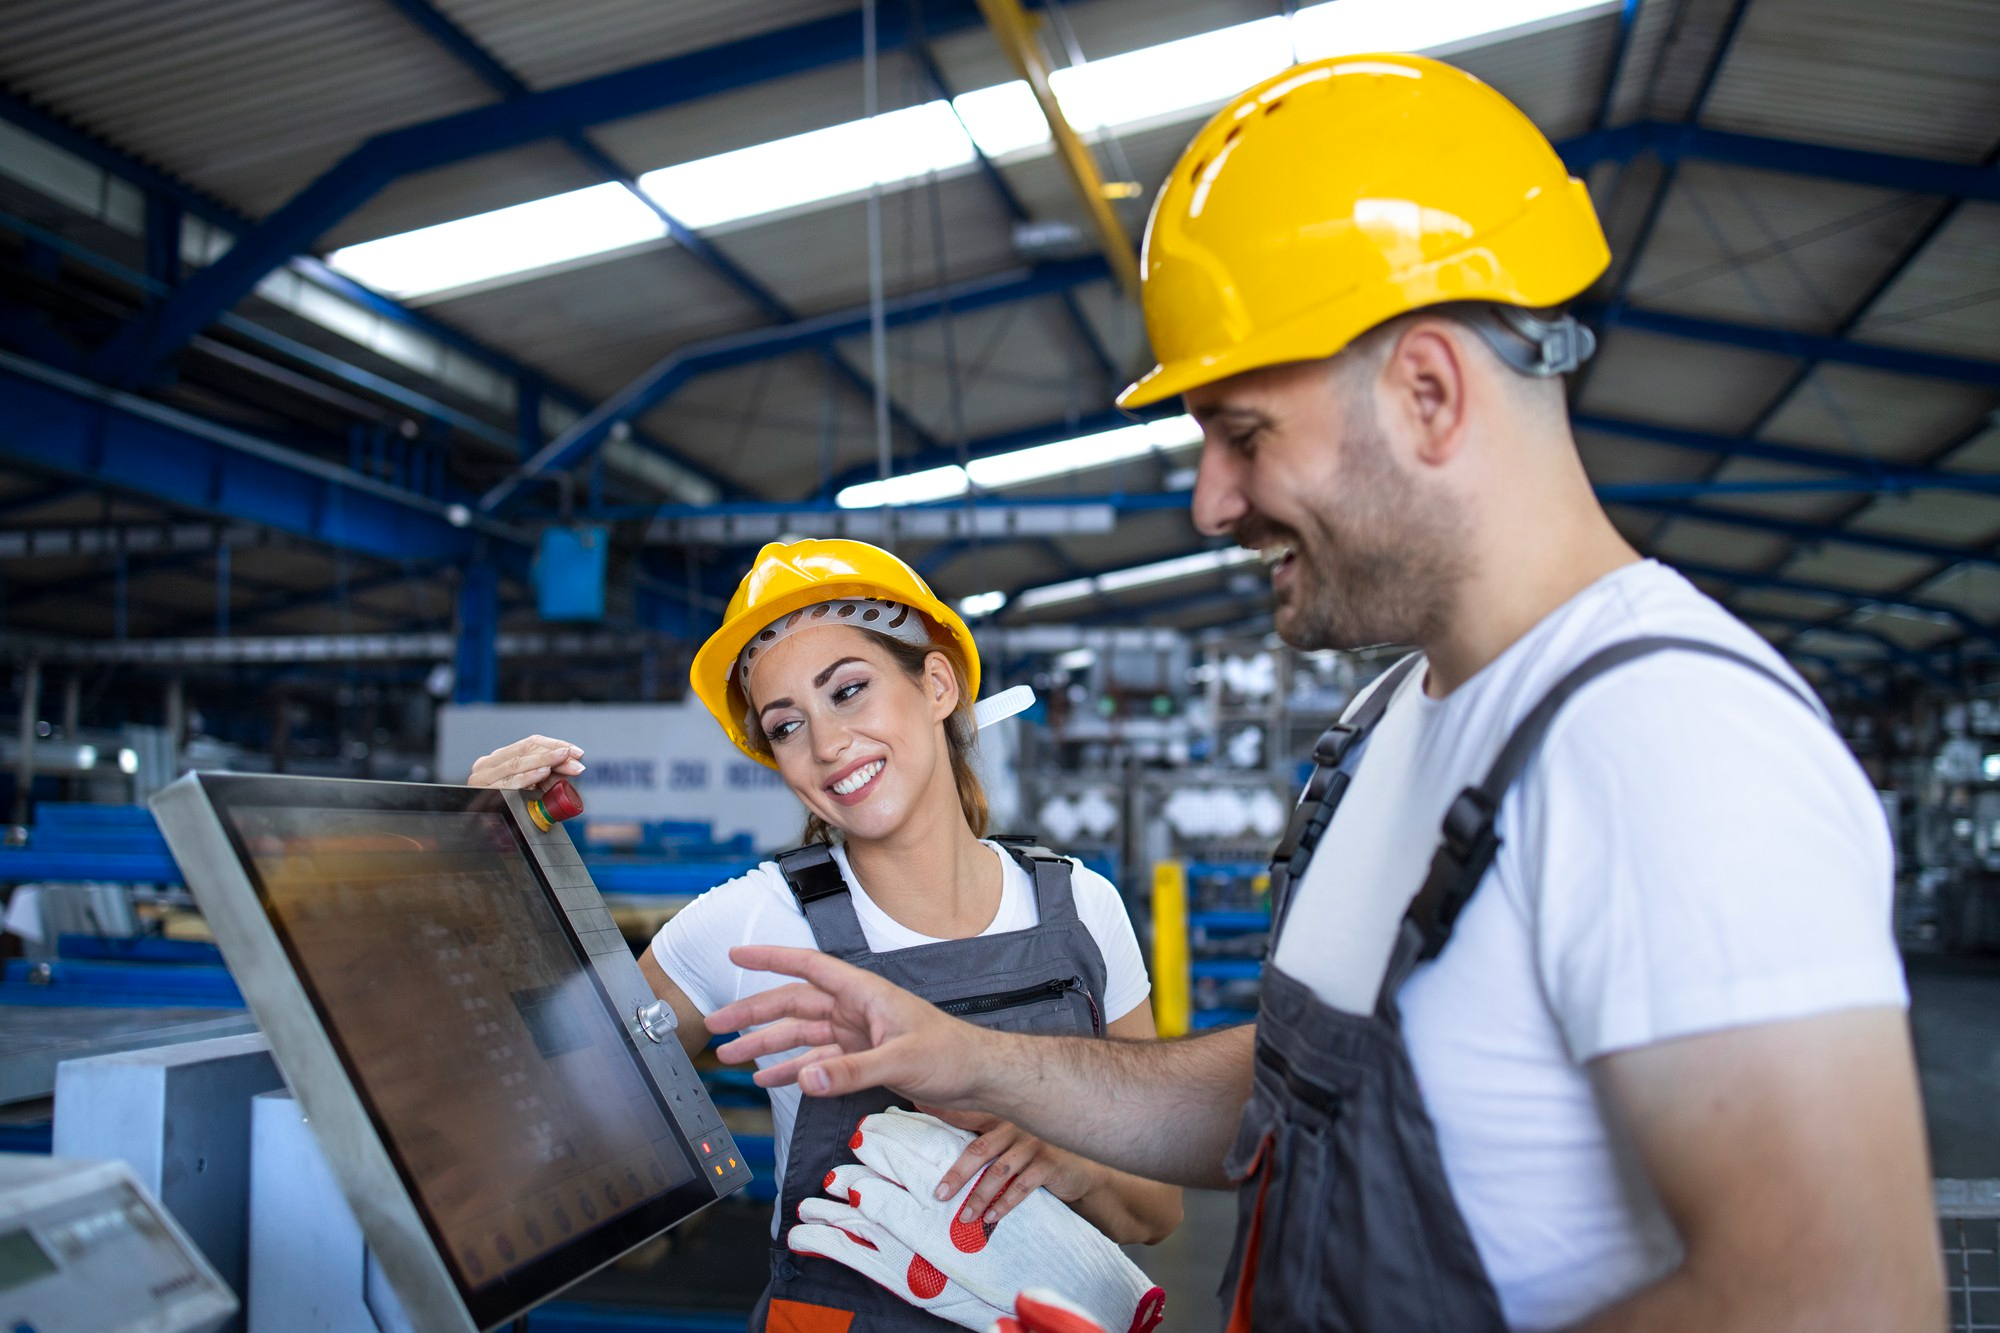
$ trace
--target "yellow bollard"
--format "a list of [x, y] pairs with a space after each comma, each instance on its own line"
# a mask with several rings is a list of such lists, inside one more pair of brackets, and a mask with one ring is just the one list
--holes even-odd
[[1153, 881], [1152, 989], [1156, 1026], [1161, 1037], [1170, 1038], [1187, 1035], [1191, 1021], [1190, 966], [1186, 863], [1170, 859], [1155, 862]]

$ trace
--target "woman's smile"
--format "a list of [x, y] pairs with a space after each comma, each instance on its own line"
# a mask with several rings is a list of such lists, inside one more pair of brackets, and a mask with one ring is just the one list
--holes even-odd
[[827, 784], [825, 789], [836, 801], [844, 805], [854, 805], [865, 799], [873, 790], [880, 775], [886, 767], [886, 759], [875, 758], [860, 761], [848, 767], [836, 778]]

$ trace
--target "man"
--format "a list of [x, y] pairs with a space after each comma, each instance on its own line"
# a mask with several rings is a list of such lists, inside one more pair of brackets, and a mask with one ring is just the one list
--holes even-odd
[[1900, 966], [1888, 931], [1892, 859], [1879, 805], [1804, 685], [1765, 643], [1670, 570], [1638, 558], [1599, 508], [1568, 431], [1560, 376], [1589, 352], [1588, 334], [1552, 309], [1590, 286], [1609, 259], [1587, 195], [1524, 116], [1472, 77], [1418, 57], [1372, 56], [1305, 65], [1244, 94], [1198, 135], [1160, 195], [1146, 236], [1144, 305], [1159, 366], [1121, 400], [1136, 406], [1179, 392], [1206, 432], [1193, 517], [1265, 555], [1283, 637], [1301, 649], [1412, 642], [1423, 656], [1387, 676], [1321, 744], [1321, 769], [1280, 852], [1278, 924], [1258, 1024], [1168, 1044], [1091, 1043], [985, 1034], [833, 960], [792, 950], [737, 950], [739, 962], [807, 979], [712, 1015], [716, 1031], [773, 1023], [724, 1049], [725, 1058], [811, 1047], [758, 1077], [824, 1096], [879, 1083], [926, 1104], [984, 1109], [1107, 1164], [1163, 1180], [1242, 1191], [1232, 1328], [1371, 1330], [1935, 1330], [1943, 1325], [1941, 1282]]

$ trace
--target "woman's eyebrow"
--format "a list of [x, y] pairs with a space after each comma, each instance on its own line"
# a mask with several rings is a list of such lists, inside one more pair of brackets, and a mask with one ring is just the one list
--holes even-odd
[[847, 663], [864, 661], [860, 658], [855, 656], [848, 656], [837, 660], [829, 665], [816, 676], [812, 682], [815, 689], [823, 687], [836, 670]]

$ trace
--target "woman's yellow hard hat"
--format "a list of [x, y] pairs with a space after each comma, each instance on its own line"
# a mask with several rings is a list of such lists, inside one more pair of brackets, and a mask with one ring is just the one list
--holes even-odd
[[1163, 187], [1149, 219], [1141, 261], [1146, 325], [1159, 365], [1119, 395], [1120, 407], [1139, 407], [1251, 369], [1332, 356], [1365, 331], [1399, 314], [1445, 302], [1481, 301], [1536, 308], [1558, 305], [1582, 293], [1608, 266], [1610, 254], [1584, 182], [1572, 178], [1546, 138], [1519, 109], [1474, 76], [1434, 60], [1402, 53], [1338, 57], [1295, 66], [1236, 97], [1197, 134]]
[[[811, 539], [763, 546], [729, 602], [722, 625], [695, 654], [690, 671], [691, 688], [742, 752], [766, 766], [776, 767], [771, 755], [754, 746], [744, 728], [748, 705], [736, 669], [740, 656], [760, 634], [793, 612], [826, 603], [856, 599], [895, 602], [920, 612], [946, 639], [937, 645], [952, 654], [964, 670], [966, 696], [976, 700], [980, 683], [980, 660], [974, 640], [961, 617], [934, 594], [922, 577], [894, 555], [868, 543], [841, 539]], [[868, 628], [859, 615], [849, 623]]]

